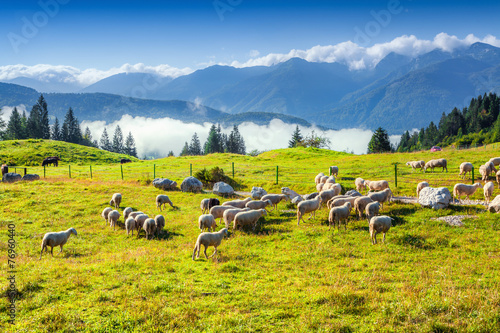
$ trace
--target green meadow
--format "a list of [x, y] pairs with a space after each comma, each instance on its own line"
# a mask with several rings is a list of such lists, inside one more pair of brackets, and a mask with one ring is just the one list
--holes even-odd
[[[190, 259], [199, 231], [197, 224], [201, 199], [215, 196], [209, 192], [197, 194], [159, 190], [150, 185], [154, 176], [170, 178], [180, 184], [184, 178], [204, 168], [219, 167], [238, 184], [237, 190], [248, 193], [253, 186], [262, 186], [270, 193], [278, 193], [284, 185], [302, 194], [315, 192], [314, 176], [335, 164], [340, 170], [337, 180], [345, 190], [353, 189], [355, 177], [373, 180], [387, 179], [395, 196], [415, 196], [416, 183], [426, 180], [434, 187], [446, 186], [451, 190], [457, 182], [472, 183], [458, 178], [458, 165], [466, 160], [477, 167], [500, 153], [493, 145], [480, 149], [368, 155], [354, 155], [322, 149], [302, 148], [272, 150], [255, 157], [223, 154], [193, 157], [172, 157], [151, 161], [141, 161], [120, 165], [118, 161], [125, 156], [60, 142], [28, 140], [0, 142], [0, 161], [43, 176], [40, 181], [0, 185], [0, 249], [1, 275], [0, 330], [8, 332], [414, 332], [500, 332], [500, 217], [486, 211], [483, 205], [452, 206], [448, 209], [436, 211], [422, 208], [418, 205], [393, 202], [385, 205], [382, 213], [396, 219], [383, 244], [370, 245], [367, 220], [356, 220], [353, 214], [346, 229], [328, 231], [326, 207], [319, 211], [313, 219], [297, 226], [295, 208], [289, 203], [280, 203], [277, 210], [260, 220], [257, 230], [230, 230], [229, 238], [223, 240], [216, 258]], [[155, 195], [167, 194], [175, 205], [161, 212], [166, 218], [165, 231], [159, 239], [145, 240], [144, 233], [127, 237], [122, 216], [115, 231], [106, 224], [101, 214], [115, 191], [123, 194], [120, 212], [127, 206], [153, 216], [157, 214]], [[15, 325], [9, 324], [8, 277], [8, 225], [15, 228], [15, 283], [17, 291]], [[71, 227], [77, 230], [78, 236], [71, 235], [61, 254], [56, 246], [53, 257], [44, 253], [40, 261], [40, 244], [45, 232], [66, 230]], [[404, 162], [444, 157], [448, 160], [448, 172], [413, 172]], [[453, 227], [435, 218], [449, 215], [468, 215], [462, 227]], [[44, 156], [61, 156], [59, 167], [41, 168]], [[484, 200], [481, 188], [471, 199]], [[494, 196], [500, 194], [496, 184]]]

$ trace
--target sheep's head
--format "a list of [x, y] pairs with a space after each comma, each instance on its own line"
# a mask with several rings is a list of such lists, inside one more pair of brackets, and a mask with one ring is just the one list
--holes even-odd
[[75, 234], [73, 235], [77, 236], [77, 232], [76, 229], [72, 228], [70, 228], [70, 233]]

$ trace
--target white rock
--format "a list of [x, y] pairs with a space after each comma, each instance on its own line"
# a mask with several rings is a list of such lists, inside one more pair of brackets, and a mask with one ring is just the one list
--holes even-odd
[[217, 182], [216, 184], [215, 182], [213, 189], [213, 193], [220, 196], [229, 196], [233, 194], [234, 194], [234, 189], [228, 184], [224, 182]]
[[177, 187], [177, 183], [174, 181], [170, 180], [166, 178], [155, 178], [152, 183], [154, 187], [164, 190], [172, 190], [176, 188]]
[[452, 201], [452, 197], [448, 188], [443, 187], [437, 188], [427, 187], [422, 189], [419, 195], [418, 202], [424, 207], [432, 208], [436, 210], [438, 209], [447, 208]]
[[252, 187], [251, 194], [252, 199], [256, 200], [260, 200], [263, 196], [267, 194], [267, 193], [263, 188], [259, 187]]
[[181, 184], [181, 191], [184, 192], [201, 192], [203, 187], [203, 183], [194, 177], [190, 176], [190, 177], [185, 178]]
[[494, 213], [499, 213], [500, 211], [500, 195], [498, 195], [489, 203], [488, 207], [488, 211]]

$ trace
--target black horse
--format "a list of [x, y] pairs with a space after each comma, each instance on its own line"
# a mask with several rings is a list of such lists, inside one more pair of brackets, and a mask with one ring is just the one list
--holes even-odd
[[133, 162], [129, 159], [121, 159], [120, 162], [122, 164], [126, 163], [130, 163]]
[[60, 159], [59, 157], [55, 156], [51, 157], [48, 157], [43, 160], [42, 165], [43, 166], [49, 166], [47, 165], [52, 164], [57, 167], [58, 166], [58, 162]]

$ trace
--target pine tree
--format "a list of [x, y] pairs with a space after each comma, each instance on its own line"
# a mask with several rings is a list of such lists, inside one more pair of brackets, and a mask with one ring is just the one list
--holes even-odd
[[185, 142], [185, 144], [179, 156], [188, 156], [189, 154], [189, 147], [187, 142]]
[[47, 104], [43, 96], [42, 94], [38, 99], [37, 104], [40, 114], [40, 132], [41, 138], [46, 139], [50, 139], [50, 134], [51, 134], [49, 122], [49, 117], [48, 113]]
[[72, 108], [70, 107], [67, 113], [66, 113], [64, 122], [62, 128], [62, 139], [67, 142], [79, 144], [82, 140], [82, 135], [80, 127], [78, 120], [74, 115]]
[[27, 121], [26, 131], [28, 139], [29, 138], [42, 138], [41, 121], [41, 110], [39, 105], [37, 103], [33, 106]]
[[99, 144], [100, 148], [101, 149], [105, 150], [110, 151], [112, 150], [112, 146], [109, 139], [106, 128], [105, 127], [101, 136]]
[[69, 142], [69, 128], [67, 123], [65, 122], [64, 121], [61, 130], [61, 141], [68, 142]]
[[169, 152], [167, 156], [168, 157], [174, 157], [175, 156], [173, 151], [172, 150], [170, 151]]
[[83, 135], [81, 143], [83, 145], [92, 147], [93, 145], [93, 140], [91, 132], [88, 126], [87, 126]]
[[374, 153], [389, 152], [391, 151], [391, 147], [388, 134], [386, 130], [381, 127], [380, 127], [376, 129], [376, 130], [372, 136], [372, 137], [368, 145], [368, 153]]
[[22, 126], [22, 119], [16, 107], [15, 107], [12, 112], [10, 116], [5, 134], [5, 138], [11, 140], [19, 139], [23, 139], [24, 131], [24, 130]]
[[303, 141], [303, 137], [301, 133], [298, 125], [297, 124], [295, 131], [293, 132], [291, 140], [289, 142], [289, 148], [291, 148], [296, 147], [299, 142]]
[[124, 148], [123, 135], [121, 129], [119, 125], [117, 125], [114, 133], [112, 145], [112, 151], [116, 153], [124, 153]]
[[244, 140], [240, 133], [237, 125], [234, 125], [233, 129], [227, 138], [226, 143], [226, 148], [227, 152], [238, 154], [245, 154], [246, 147], [245, 146]]
[[54, 140], [61, 141], [62, 139], [62, 135], [59, 123], [57, 116], [54, 122], [54, 123], [54, 124], [52, 128], [52, 139]]
[[125, 146], [124, 148], [125, 154], [132, 156], [137, 157], [137, 153], [135, 144], [135, 140], [131, 132], [129, 132], [125, 142]]
[[201, 143], [200, 142], [196, 132], [195, 132], [193, 136], [190, 144], [188, 149], [189, 155], [197, 156], [198, 155], [202, 155]]
[[221, 150], [220, 133], [214, 124], [210, 128], [208, 137], [204, 147], [205, 154], [210, 154], [214, 153], [223, 152], [223, 150]]

